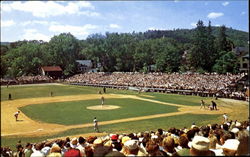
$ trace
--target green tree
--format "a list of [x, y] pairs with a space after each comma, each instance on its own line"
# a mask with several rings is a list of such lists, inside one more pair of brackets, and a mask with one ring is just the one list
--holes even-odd
[[74, 36], [69, 33], [63, 33], [61, 34], [53, 37], [49, 42], [47, 47], [49, 52], [52, 57], [50, 58], [52, 59], [50, 63], [53, 65], [60, 66], [63, 70], [64, 75], [70, 75], [75, 73], [76, 69], [76, 64], [75, 60], [76, 60], [80, 50], [79, 41]]
[[216, 51], [214, 42], [215, 38], [213, 35], [212, 30], [211, 22], [210, 20], [207, 28], [207, 34], [206, 51], [204, 57], [204, 63], [205, 61], [204, 69], [210, 72], [212, 71], [212, 67], [215, 63], [216, 57]]
[[221, 57], [220, 58], [216, 60], [216, 64], [213, 67], [213, 71], [224, 74], [228, 72], [235, 73], [239, 72], [238, 69], [238, 61], [236, 56], [235, 53], [230, 51], [231, 52], [221, 51], [220, 54]]
[[39, 72], [39, 68], [43, 63], [42, 52], [40, 48], [40, 44], [36, 43], [28, 43], [30, 42], [21, 45], [21, 46], [14, 48], [10, 49], [4, 57], [8, 67], [7, 74], [11, 77], [15, 77], [23, 75], [37, 75]]
[[231, 51], [232, 47], [234, 46], [232, 42], [233, 41], [228, 40], [226, 32], [226, 28], [225, 25], [222, 25], [219, 30], [219, 34], [216, 40], [216, 44], [217, 52], [226, 51], [226, 52]]
[[207, 34], [206, 29], [203, 23], [203, 21], [199, 20], [197, 24], [196, 32], [194, 38], [194, 44], [190, 51], [188, 58], [189, 60], [190, 66], [192, 66], [196, 71], [199, 67], [200, 68], [204, 69], [206, 64], [205, 59], [207, 51]]

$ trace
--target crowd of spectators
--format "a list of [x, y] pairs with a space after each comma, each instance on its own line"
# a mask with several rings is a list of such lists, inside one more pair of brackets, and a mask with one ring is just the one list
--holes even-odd
[[41, 83], [48, 83], [52, 82], [53, 79], [51, 77], [42, 75], [37, 75], [35, 76], [24, 76], [18, 77], [14, 79], [5, 79], [1, 78], [1, 85], [8, 85], [23, 84]]
[[[213, 73], [197, 74], [199, 73], [183, 73], [185, 74], [177, 73], [151, 73], [127, 72], [116, 72], [112, 73], [96, 72], [89, 72], [82, 74], [78, 74], [61, 81], [69, 83], [79, 83], [89, 85], [98, 85], [100, 86], [105, 85], [114, 86], [118, 87], [122, 89], [126, 89], [129, 87], [136, 87], [144, 91], [147, 89], [157, 89], [163, 91], [170, 91], [175, 93], [184, 94], [193, 94], [206, 93], [213, 96], [230, 98], [237, 99], [246, 100], [246, 89], [240, 90], [236, 90], [237, 81], [244, 77], [247, 74], [243, 74], [245, 73], [234, 75], [229, 73], [224, 75]], [[51, 77], [47, 76], [38, 75], [36, 76], [22, 76], [15, 79], [1, 79], [0, 81], [1, 85], [28, 84], [37, 83], [49, 83], [54, 81]]]
[[135, 72], [136, 73], [130, 72], [125, 73], [123, 72], [105, 73], [101, 72], [97, 73], [93, 73], [89, 72], [90, 73], [78, 74], [73, 76], [65, 80], [70, 83], [79, 83], [101, 85], [126, 86], [128, 87], [151, 88], [155, 88], [175, 90], [188, 90], [192, 92], [199, 92], [216, 93], [222, 97], [231, 97], [236, 98], [245, 97], [244, 91], [237, 91], [232, 90], [232, 85], [236, 84], [238, 80], [245, 76], [245, 74], [240, 74], [234, 75], [229, 73], [224, 75], [213, 73], [197, 74], [199, 73], [185, 73], [187, 74], [173, 73], [170, 74], [166, 73], [147, 73], [147, 74]]
[[16, 146], [16, 150], [14, 151], [7, 147], [1, 148], [1, 156], [8, 157], [6, 156], [35, 157], [77, 157], [84, 156], [88, 157], [117, 156], [239, 156], [243, 155], [248, 156], [250, 155], [249, 148], [249, 121], [240, 122], [236, 121], [226, 121], [221, 124], [210, 124], [198, 127], [193, 123], [190, 127], [186, 127], [179, 129], [172, 127], [167, 130], [159, 129], [155, 131], [149, 131], [134, 133], [111, 134], [100, 137], [93, 136], [73, 138], [59, 139], [34, 143], [27, 143], [24, 148], [20, 140]]

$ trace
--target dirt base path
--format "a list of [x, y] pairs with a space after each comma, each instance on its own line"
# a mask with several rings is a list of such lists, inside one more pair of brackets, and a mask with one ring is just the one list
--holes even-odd
[[[56, 102], [74, 101], [95, 99], [99, 99], [101, 95], [97, 94], [92, 94], [86, 95], [61, 96], [51, 97], [31, 98], [25, 99], [21, 99], [6, 101], [1, 102], [1, 136], [21, 135], [24, 136], [34, 136], [49, 135], [68, 130], [69, 129], [81, 128], [86, 127], [90, 127], [94, 124], [90, 123], [78, 125], [66, 125], [68, 126], [63, 125], [47, 123], [35, 121], [26, 116], [25, 114], [21, 113], [19, 119], [21, 120], [17, 122], [15, 120], [14, 114], [18, 109], [20, 107], [32, 104], [36, 104]], [[129, 98], [146, 101], [167, 105], [175, 106], [179, 107], [178, 112], [159, 114], [145, 116], [128, 118], [116, 120], [104, 121], [100, 122], [99, 125], [105, 125], [126, 122], [142, 120], [155, 118], [171, 116], [179, 115], [188, 113], [197, 114], [221, 114], [225, 112], [228, 113], [234, 111], [230, 108], [221, 106], [220, 110], [214, 111], [209, 111], [209, 113], [207, 109], [202, 109], [198, 106], [188, 106], [163, 102], [140, 97], [132, 95], [110, 94], [105, 94], [105, 98]]]

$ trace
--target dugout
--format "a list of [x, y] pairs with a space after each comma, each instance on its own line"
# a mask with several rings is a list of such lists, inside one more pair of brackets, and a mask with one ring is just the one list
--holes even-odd
[[44, 75], [52, 77], [53, 79], [57, 79], [62, 77], [62, 72], [63, 72], [60, 66], [43, 66], [42, 68], [41, 66], [41, 71], [42, 75]]

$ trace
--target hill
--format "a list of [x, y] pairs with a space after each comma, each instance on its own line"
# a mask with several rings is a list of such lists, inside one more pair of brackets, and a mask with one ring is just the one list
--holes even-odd
[[[173, 30], [150, 30], [143, 33], [146, 39], [154, 39], [164, 37], [172, 38], [182, 43], [191, 43], [196, 30], [197, 29], [175, 29]], [[229, 39], [237, 46], [245, 47], [248, 43], [249, 39], [249, 33], [247, 32], [242, 31], [230, 28], [227, 28], [226, 31], [228, 38]], [[213, 25], [212, 30], [212, 32], [215, 37], [217, 37], [218, 36], [220, 27], [214, 27]]]
[[10, 45], [10, 42], [1, 42], [1, 45]]

